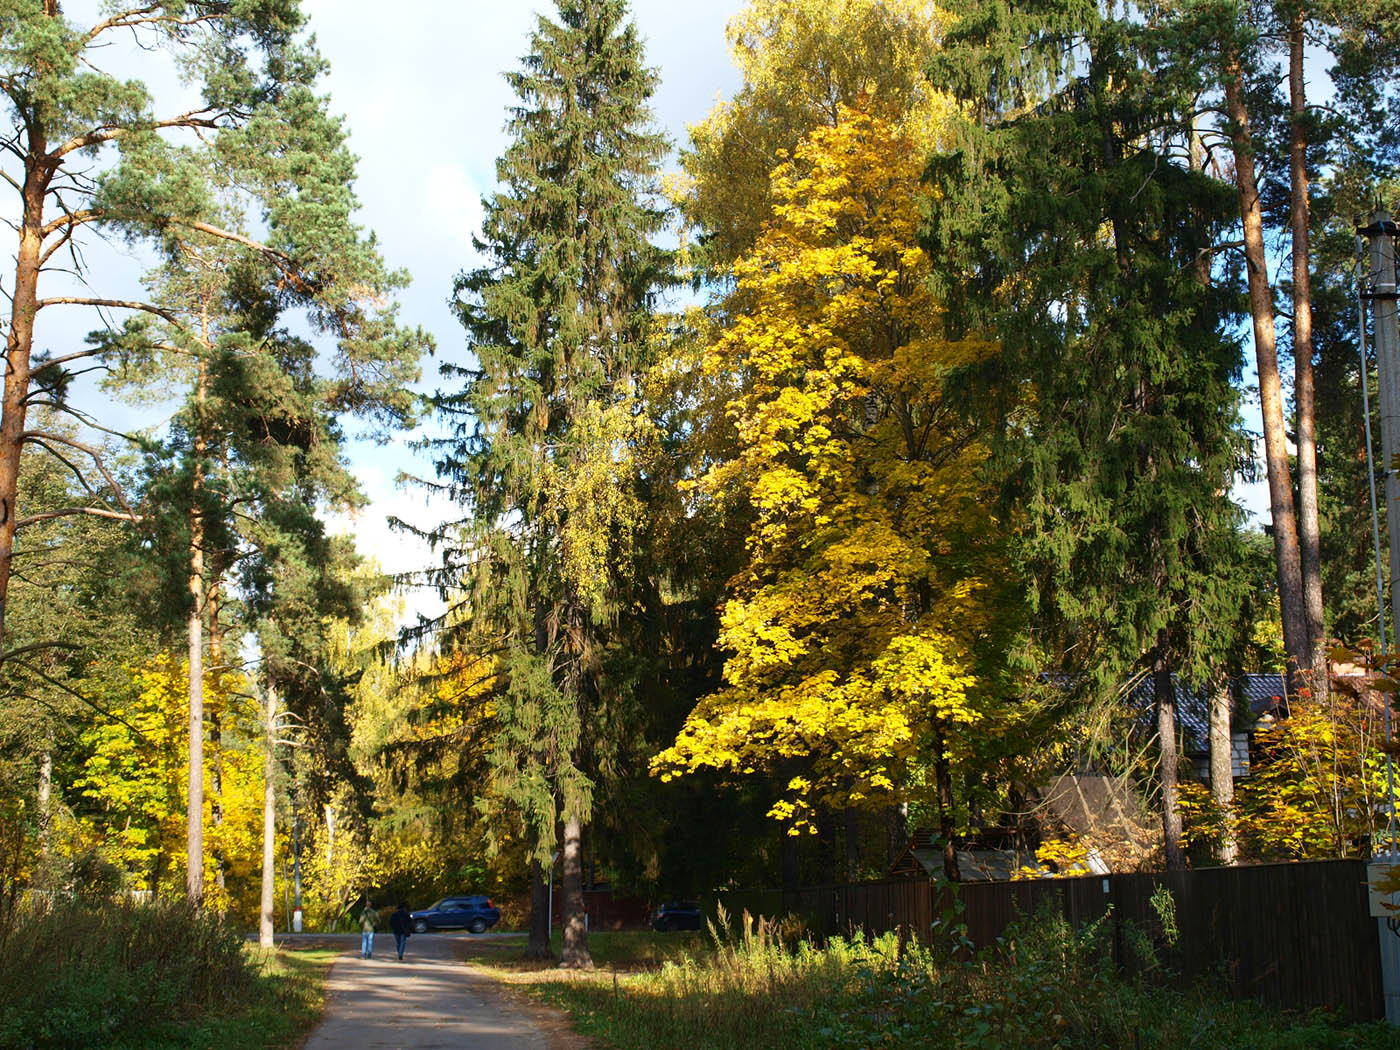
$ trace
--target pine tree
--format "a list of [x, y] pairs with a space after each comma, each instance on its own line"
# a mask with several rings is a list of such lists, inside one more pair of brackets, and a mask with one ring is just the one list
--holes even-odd
[[[143, 340], [140, 323], [91, 340], [88, 348], [51, 356], [34, 350], [36, 316], [56, 308], [128, 311], [182, 332], [184, 349], [201, 338], [197, 319], [168, 310], [153, 299], [93, 294], [40, 296], [65, 262], [83, 272], [81, 243], [92, 227], [176, 257], [194, 240], [245, 251], [270, 273], [279, 306], [302, 308], [316, 328], [335, 337], [337, 377], [324, 394], [336, 409], [364, 408], [391, 424], [405, 418], [423, 336], [399, 329], [391, 303], [404, 275], [387, 272], [372, 241], [354, 224], [353, 159], [345, 145], [345, 131], [315, 87], [324, 62], [300, 36], [304, 19], [294, 0], [252, 4], [213, 2], [114, 6], [90, 26], [69, 22], [55, 0], [32, 4], [9, 4], [0, 23], [0, 85], [15, 119], [16, 136], [8, 152], [23, 169], [5, 177], [18, 194], [19, 234], [6, 348], [7, 365], [0, 427], [0, 654], [16, 528], [24, 523], [17, 471], [23, 445], [67, 446], [102, 468], [99, 455], [58, 435], [26, 427], [26, 412], [36, 389], [63, 412], [71, 374], [117, 357]], [[166, 55], [200, 84], [199, 102], [189, 111], [152, 95], [143, 83], [107, 71], [108, 48], [119, 42]], [[191, 676], [189, 895], [197, 901], [202, 893], [199, 812], [202, 736], [197, 674]], [[201, 515], [191, 517], [193, 559], [186, 577], [195, 616], [202, 616]], [[69, 512], [133, 518], [128, 508], [73, 507]], [[195, 474], [207, 448], [195, 430]], [[193, 618], [191, 661], [203, 660]], [[225, 204], [236, 201], [231, 223]]]
[[477, 364], [443, 371], [464, 381], [461, 390], [438, 397], [438, 407], [453, 424], [453, 435], [439, 446], [438, 471], [467, 516], [438, 530], [462, 555], [448, 558], [449, 583], [465, 571], [464, 623], [469, 630], [497, 639], [501, 650], [494, 764], [497, 789], [521, 813], [532, 840], [535, 899], [529, 952], [548, 955], [539, 890], [541, 865], [550, 861], [561, 824], [565, 912], [563, 966], [589, 966], [582, 902], [582, 831], [590, 816], [593, 781], [587, 768], [589, 709], [606, 701], [599, 678], [600, 632], [615, 614], [615, 581], [635, 511], [635, 489], [626, 461], [636, 378], [646, 362], [650, 302], [668, 267], [667, 256], [650, 243], [665, 217], [651, 202], [654, 177], [666, 143], [647, 127], [655, 74], [644, 67], [640, 41], [621, 0], [561, 0], [556, 21], [540, 17], [521, 69], [507, 76], [519, 100], [508, 124], [513, 141], [497, 164], [501, 190], [485, 200], [480, 248], [489, 264], [458, 278], [455, 297]]

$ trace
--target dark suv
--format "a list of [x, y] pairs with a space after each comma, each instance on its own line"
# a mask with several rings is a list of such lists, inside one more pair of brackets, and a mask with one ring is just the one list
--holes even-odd
[[676, 930], [700, 930], [702, 925], [700, 904], [689, 900], [665, 903], [658, 907], [652, 915], [649, 923], [652, 929], [658, 932], [668, 932]]
[[499, 922], [499, 911], [484, 894], [443, 898], [426, 909], [412, 912], [413, 931], [421, 934], [432, 930], [452, 928], [464, 928], [473, 933], [482, 933]]

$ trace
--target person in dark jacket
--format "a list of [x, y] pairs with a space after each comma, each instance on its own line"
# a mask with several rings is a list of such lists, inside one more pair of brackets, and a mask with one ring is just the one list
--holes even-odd
[[399, 960], [403, 961], [406, 943], [412, 929], [412, 919], [406, 902], [400, 902], [396, 911], [391, 915], [390, 924], [395, 940]]

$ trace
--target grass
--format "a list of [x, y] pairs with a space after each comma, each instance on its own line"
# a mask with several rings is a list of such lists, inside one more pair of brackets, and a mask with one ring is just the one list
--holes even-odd
[[1165, 982], [1125, 981], [1103, 964], [1099, 929], [1074, 930], [1063, 922], [1041, 917], [1004, 941], [998, 952], [972, 953], [956, 933], [936, 950], [905, 945], [890, 934], [870, 942], [833, 940], [821, 948], [763, 923], [743, 922], [716, 930], [711, 940], [627, 934], [590, 935], [599, 969], [591, 973], [572, 973], [526, 965], [501, 953], [489, 965], [539, 998], [570, 1013], [577, 1029], [604, 1047], [625, 1050], [682, 1047], [693, 1050], [846, 1050], [933, 1045], [955, 1050], [1400, 1050], [1400, 1033], [1383, 1024], [1344, 1025], [1324, 1016], [1287, 1016], [1258, 1005], [1223, 999], [1204, 986], [1182, 992]]
[[[656, 970], [664, 964], [704, 951], [705, 941], [703, 934], [688, 932], [658, 933], [650, 931], [600, 931], [589, 933], [588, 947], [595, 966], [618, 972]], [[464, 941], [467, 959], [503, 974], [556, 971], [556, 963], [523, 960], [521, 956], [527, 940], [523, 934], [518, 937], [494, 939], [490, 941]], [[562, 948], [562, 933], [556, 930], [550, 944], [557, 959]]]
[[327, 953], [263, 956], [249, 949], [240, 930], [217, 915], [198, 912], [183, 901], [159, 901], [150, 905], [114, 900], [95, 905], [68, 902], [43, 915], [29, 916], [7, 934], [0, 948], [0, 1050], [63, 1050], [101, 1046], [113, 1050], [281, 1046], [307, 1029], [319, 1015]]
[[164, 1041], [153, 1045], [153, 1050], [260, 1050], [264, 1048], [293, 1047], [321, 1020], [324, 1004], [324, 983], [330, 964], [339, 952], [333, 949], [282, 950], [266, 955], [249, 947], [260, 970], [247, 998], [230, 1009], [212, 1014], [169, 1034]]

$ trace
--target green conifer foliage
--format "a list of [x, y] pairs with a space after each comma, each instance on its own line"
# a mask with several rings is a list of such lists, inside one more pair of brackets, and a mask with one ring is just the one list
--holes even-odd
[[[561, 823], [565, 912], [564, 965], [588, 965], [581, 892], [581, 829], [589, 818], [593, 781], [586, 766], [596, 707], [605, 700], [599, 678], [600, 631], [616, 615], [616, 586], [637, 504], [627, 453], [637, 416], [632, 407], [646, 359], [652, 294], [668, 273], [668, 256], [649, 242], [666, 218], [653, 202], [655, 173], [666, 142], [649, 128], [648, 101], [656, 82], [622, 0], [560, 0], [556, 20], [539, 19], [521, 68], [507, 77], [519, 100], [507, 124], [513, 140], [498, 162], [499, 192], [485, 199], [480, 249], [490, 261], [456, 280], [456, 303], [476, 360], [474, 366], [443, 369], [463, 386], [436, 399], [453, 432], [438, 447], [438, 471], [467, 516], [442, 527], [449, 586], [467, 585], [462, 612], [466, 628], [502, 650], [494, 766], [497, 789], [524, 817], [538, 862], [549, 862]], [[548, 953], [538, 907], [531, 931], [531, 952]]]
[[1003, 351], [977, 380], [994, 422], [994, 447], [1014, 514], [1015, 547], [1038, 614], [1037, 658], [1075, 673], [1107, 696], [1133, 673], [1153, 673], [1157, 685], [1162, 807], [1170, 866], [1180, 865], [1180, 824], [1173, 805], [1175, 766], [1172, 671], [1200, 683], [1226, 639], [1246, 587], [1233, 568], [1240, 513], [1227, 494], [1242, 453], [1237, 407], [1240, 349], [1229, 331], [1237, 308], [1233, 288], [1210, 279], [1208, 261], [1231, 212], [1226, 189], [1185, 164], [1192, 97], [1157, 72], [1159, 42], [1143, 21], [1091, 3], [972, 6], [950, 32], [937, 77], [976, 111], [953, 150], [935, 159], [930, 247], [958, 324], [989, 331]]
[[[15, 529], [25, 523], [18, 471], [21, 448], [28, 443], [70, 444], [60, 436], [26, 427], [25, 416], [37, 387], [62, 412], [72, 373], [117, 362], [137, 371], [160, 355], [184, 355], [195, 362], [197, 401], [206, 396], [216, 353], [259, 353], [245, 338], [241, 351], [227, 340], [221, 282], [243, 261], [257, 271], [274, 313], [297, 308], [335, 341], [334, 372], [317, 395], [328, 411], [358, 410], [390, 425], [407, 419], [423, 335], [398, 326], [392, 298], [406, 277], [387, 271], [374, 243], [354, 222], [354, 165], [342, 126], [316, 88], [324, 62], [302, 36], [304, 19], [295, 0], [104, 5], [96, 21], [82, 26], [66, 17], [56, 1], [0, 4], [0, 85], [15, 123], [6, 180], [16, 192], [19, 218], [0, 436], [0, 650]], [[84, 273], [81, 245], [93, 228], [161, 252], [169, 262], [165, 276], [144, 299], [103, 287], [104, 275]], [[88, 347], [49, 356], [34, 350], [35, 320], [40, 311], [76, 309], [127, 311], [128, 323], [90, 339]], [[163, 54], [198, 94], [167, 99], [111, 70], [132, 54]], [[204, 507], [190, 497], [191, 665], [201, 662], [197, 620], [204, 612]], [[199, 778], [202, 727], [195, 687], [190, 697], [190, 896], [199, 899]], [[189, 426], [192, 491], [198, 492], [215, 451], [206, 401]], [[52, 270], [76, 268], [89, 286], [79, 294], [53, 294]], [[229, 274], [216, 265], [203, 285], [197, 258], [221, 255], [230, 260]]]

